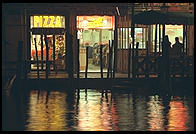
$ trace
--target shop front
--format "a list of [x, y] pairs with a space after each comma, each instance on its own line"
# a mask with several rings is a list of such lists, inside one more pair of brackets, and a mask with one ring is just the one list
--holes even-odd
[[[79, 40], [79, 47], [80, 51], [79, 52], [80, 68], [80, 72], [85, 72], [87, 60], [88, 60], [88, 72], [100, 72], [100, 47], [102, 47], [102, 60], [103, 72], [107, 72], [108, 63], [109, 51], [109, 44], [111, 45], [112, 40], [114, 40], [114, 16], [97, 16], [93, 15], [95, 16], [77, 16], [77, 37]], [[86, 51], [88, 47], [88, 52], [86, 52]], [[86, 57], [88, 54], [88, 58]]]
[[[31, 15], [30, 18], [30, 60], [32, 61], [30, 67], [31, 71], [39, 69], [38, 68], [43, 71], [46, 70], [47, 63], [48, 65], [50, 70], [57, 71], [61, 70], [62, 71], [66, 70], [66, 57], [65, 32], [65, 16], [55, 15]], [[38, 64], [35, 63], [38, 62]]]

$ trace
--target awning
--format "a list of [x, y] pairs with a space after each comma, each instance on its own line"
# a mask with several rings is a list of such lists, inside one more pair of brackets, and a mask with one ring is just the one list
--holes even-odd
[[135, 15], [134, 14], [134, 18], [135, 24], [142, 24], [146, 25], [159, 24], [167, 24], [180, 25], [184, 24], [189, 25], [194, 25], [194, 14], [188, 13], [173, 12], [163, 13], [159, 11], [149, 10], [151, 11], [146, 11], [139, 13]]

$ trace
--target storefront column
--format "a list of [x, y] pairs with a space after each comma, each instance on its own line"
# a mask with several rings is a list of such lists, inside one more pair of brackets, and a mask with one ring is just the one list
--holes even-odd
[[117, 24], [118, 20], [118, 16], [115, 16], [115, 24], [114, 37], [114, 62], [113, 66], [114, 64], [113, 71], [113, 78], [115, 78], [115, 75], [117, 63], [117, 51], [118, 39], [118, 35], [117, 31], [118, 27], [118, 22]]
[[27, 23], [27, 47], [28, 45], [27, 50], [27, 56], [26, 61], [28, 62], [24, 63], [27, 65], [24, 67], [28, 68], [26, 70], [27, 73], [30, 72], [31, 66], [31, 62], [30, 64], [31, 58], [31, 44], [30, 29], [30, 12], [31, 11], [27, 10], [27, 21], [26, 19]]
[[69, 78], [72, 79], [73, 77], [73, 46], [72, 48], [73, 42], [73, 35], [70, 34], [70, 16], [69, 13], [66, 17], [66, 58], [67, 58], [66, 62], [68, 74]]

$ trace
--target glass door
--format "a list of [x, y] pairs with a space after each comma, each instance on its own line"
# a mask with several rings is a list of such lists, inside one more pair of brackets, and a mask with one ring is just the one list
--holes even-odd
[[[31, 63], [31, 70], [37, 70], [37, 58], [38, 56], [39, 70], [45, 71], [46, 69], [46, 60], [48, 60], [49, 69], [52, 71], [60, 71], [66, 70], [65, 53], [66, 53], [65, 46], [65, 35], [46, 35], [47, 39], [48, 47], [48, 53], [45, 51], [47, 51], [45, 39], [44, 40], [45, 36], [41, 34], [32, 34], [31, 37], [31, 61], [34, 61], [32, 62]], [[37, 52], [37, 57], [36, 55]]]
[[79, 54], [80, 62], [80, 72], [85, 72], [86, 66], [86, 56], [87, 52], [86, 51], [88, 46], [88, 72], [100, 72], [100, 48], [102, 44], [102, 60], [103, 72], [107, 72], [108, 63], [109, 51], [109, 39], [111, 43], [113, 31], [112, 30], [102, 29], [97, 29], [85, 30], [81, 29], [83, 30], [78, 30], [78, 36], [80, 40], [80, 56]]

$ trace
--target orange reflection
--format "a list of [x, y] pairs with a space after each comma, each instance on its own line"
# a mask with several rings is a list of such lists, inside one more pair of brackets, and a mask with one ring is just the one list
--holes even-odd
[[179, 98], [175, 98], [170, 102], [169, 106], [170, 104], [170, 109], [168, 115], [168, 130], [171, 131], [183, 131], [187, 130], [186, 124], [187, 120], [187, 110], [182, 101], [178, 99], [181, 99], [178, 97]]
[[119, 119], [118, 114], [116, 110], [116, 106], [115, 108], [114, 103], [112, 103], [112, 108], [111, 109], [112, 115], [112, 119], [113, 129], [116, 131], [120, 130], [119, 129], [117, 124]]
[[41, 91], [40, 94], [39, 98], [38, 96], [38, 92], [36, 91], [32, 91], [30, 95], [29, 113], [27, 113], [29, 117], [27, 121], [29, 123], [27, 126], [27, 130], [34, 131], [52, 131], [65, 130], [66, 126], [66, 121], [65, 114], [66, 116], [65, 110], [66, 106], [65, 101], [66, 96], [65, 93], [55, 92], [50, 92], [50, 94], [48, 97], [48, 101], [46, 104], [47, 96], [47, 92], [45, 91]]
[[87, 100], [85, 100], [85, 94], [84, 92], [80, 92], [79, 108], [78, 119], [78, 126], [79, 130], [86, 131], [106, 131], [111, 130], [111, 122], [109, 122], [111, 118], [111, 115], [109, 115], [109, 108], [107, 102], [106, 103], [104, 98], [101, 102], [100, 104], [101, 96], [100, 92], [92, 91], [87, 93]]
[[106, 98], [104, 97], [101, 106], [102, 104], [101, 109], [102, 116], [101, 116], [103, 120], [103, 126], [105, 127], [105, 131], [107, 131], [111, 129], [111, 124], [110, 120], [111, 118], [111, 114], [109, 114], [110, 112], [108, 105], [107, 101], [106, 103]]
[[164, 129], [164, 122], [163, 111], [163, 107], [161, 101], [159, 100], [159, 96], [155, 95], [156, 96], [150, 96], [150, 101], [148, 102], [149, 108], [150, 114], [149, 112], [148, 118], [149, 116], [148, 120], [149, 119], [148, 123], [151, 125], [149, 126], [151, 131], [163, 131]]

